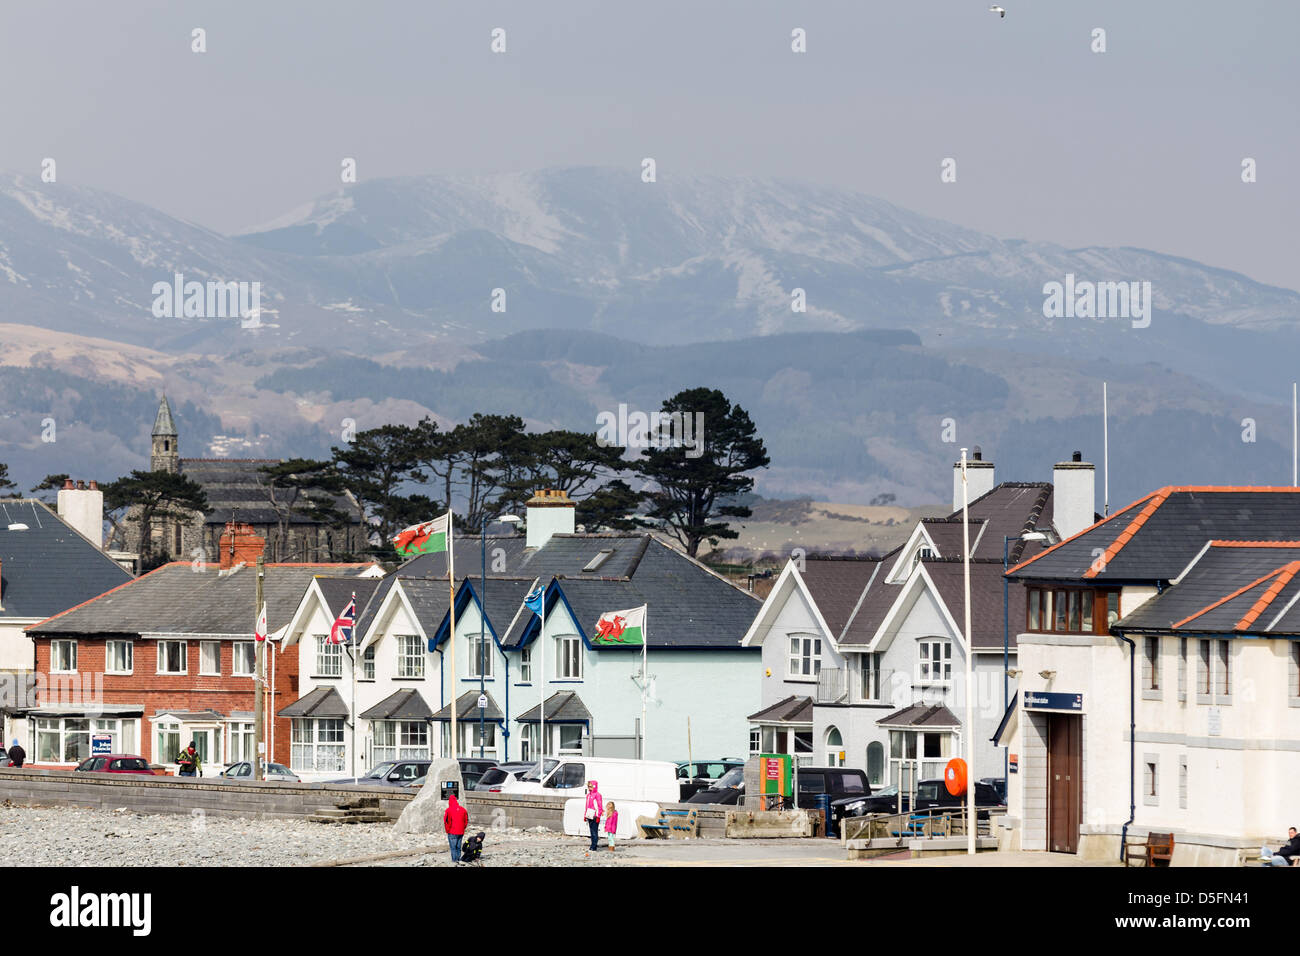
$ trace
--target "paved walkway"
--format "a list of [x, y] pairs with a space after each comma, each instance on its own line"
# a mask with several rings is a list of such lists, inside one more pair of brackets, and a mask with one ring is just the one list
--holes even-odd
[[852, 866], [885, 867], [898, 866], [947, 867], [1048, 867], [1110, 866], [1119, 864], [1086, 862], [1071, 854], [1035, 852], [981, 852], [972, 857], [966, 855], [938, 856], [921, 859], [880, 857], [869, 860], [848, 860], [846, 851], [838, 841], [818, 838], [806, 839], [778, 839], [643, 841], [620, 846], [618, 852], [628, 864], [654, 866], [748, 867], [769, 866]]

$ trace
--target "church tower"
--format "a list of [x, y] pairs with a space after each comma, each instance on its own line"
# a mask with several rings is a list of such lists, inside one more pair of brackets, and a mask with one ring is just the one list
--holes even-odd
[[152, 471], [179, 472], [178, 436], [167, 399], [164, 393], [159, 406], [152, 432], [151, 463], [150, 467]]

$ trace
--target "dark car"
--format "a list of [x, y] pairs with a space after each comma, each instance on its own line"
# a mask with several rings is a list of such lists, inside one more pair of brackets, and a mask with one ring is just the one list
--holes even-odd
[[695, 793], [684, 802], [693, 804], [738, 805], [744, 796], [744, 767], [742, 763], [726, 772], [710, 786]]
[[[837, 801], [832, 810], [836, 817], [881, 814], [908, 813], [912, 811], [909, 794], [903, 792], [899, 809], [898, 787], [891, 786], [864, 798], [848, 798]], [[964, 794], [954, 796], [948, 792], [944, 779], [920, 780], [916, 785], [916, 807], [917, 811], [938, 808], [958, 808], [965, 805]], [[996, 807], [1004, 805], [1005, 801], [995, 788], [981, 780], [975, 784], [976, 808]], [[979, 809], [979, 818], [986, 819], [988, 814], [986, 809]]]
[[484, 758], [458, 758], [464, 788], [466, 791], [473, 790], [484, 773], [498, 765], [497, 761]]
[[341, 785], [372, 785], [403, 786], [426, 774], [431, 761], [426, 759], [386, 761], [377, 765], [362, 777], [343, 778], [325, 781], [325, 783]]
[[743, 762], [735, 759], [724, 759], [712, 761], [691, 761], [678, 763], [677, 776], [680, 789], [680, 798], [684, 803], [697, 793], [712, 786], [725, 774], [738, 767], [743, 769]]
[[1006, 804], [1007, 786], [1007, 782], [1005, 778], [989, 778], [980, 778], [979, 783], [985, 784], [993, 788], [999, 798], [999, 802], [1004, 805]]
[[872, 792], [864, 770], [844, 767], [800, 767], [797, 771], [796, 796], [796, 807], [803, 809], [817, 809], [820, 795], [827, 794], [830, 798], [832, 822], [840, 818], [836, 803], [847, 798], [869, 797]]

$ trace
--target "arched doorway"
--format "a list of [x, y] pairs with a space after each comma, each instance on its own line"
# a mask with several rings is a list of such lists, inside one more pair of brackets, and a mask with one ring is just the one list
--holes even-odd
[[842, 766], [845, 762], [843, 756], [843, 742], [841, 733], [833, 726], [828, 729], [826, 736], [826, 766], [835, 767]]

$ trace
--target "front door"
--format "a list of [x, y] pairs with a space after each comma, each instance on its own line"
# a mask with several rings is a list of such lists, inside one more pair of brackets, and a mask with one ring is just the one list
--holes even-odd
[[216, 728], [191, 728], [187, 728], [189, 739], [195, 741], [195, 746], [201, 762], [203, 776], [211, 776], [219, 774], [223, 768], [220, 763], [219, 732]]
[[1048, 757], [1047, 761], [1048, 817], [1048, 849], [1054, 852], [1077, 853], [1081, 820], [1082, 790], [1081, 768], [1082, 760], [1081, 732], [1082, 718], [1078, 716], [1053, 714], [1048, 716]]

